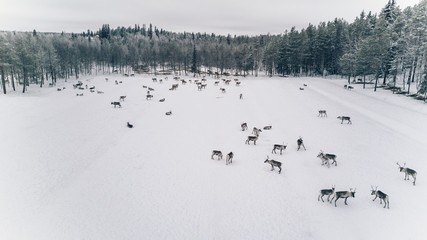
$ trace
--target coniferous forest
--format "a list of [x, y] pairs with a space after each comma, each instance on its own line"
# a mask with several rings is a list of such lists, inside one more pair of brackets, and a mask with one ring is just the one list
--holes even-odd
[[385, 85], [392, 86], [401, 85], [406, 92], [417, 89], [423, 95], [427, 90], [427, 0], [423, 0], [415, 6], [401, 9], [394, 0], [389, 0], [380, 13], [363, 12], [350, 23], [339, 19], [309, 25], [302, 29], [292, 28], [279, 35], [237, 36], [202, 33], [177, 33], [158, 28], [150, 24], [141, 26], [137, 24], [132, 27], [120, 27], [113, 29], [106, 23], [99, 30], [80, 33], [42, 33], [35, 30], [31, 32], [0, 32], [0, 68], [2, 93], [6, 94], [6, 85], [14, 91], [24, 91], [33, 84], [42, 87], [46, 84], [55, 85], [57, 80], [84, 75], [116, 71], [121, 73], [148, 72], [155, 74], [185, 73], [193, 75], [199, 74], [238, 75], [242, 76], [263, 74], [287, 76], [317, 76], [340, 75], [353, 82], [373, 83], [375, 87]]

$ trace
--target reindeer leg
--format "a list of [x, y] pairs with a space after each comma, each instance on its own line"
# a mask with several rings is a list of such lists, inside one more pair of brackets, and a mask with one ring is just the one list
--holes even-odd
[[279, 174], [280, 174], [282, 169], [281, 168], [279, 165]]
[[345, 205], [348, 205], [347, 202], [348, 197], [346, 197], [345, 200]]
[[377, 197], [378, 196], [374, 196], [376, 197], [372, 200], [375, 201]]

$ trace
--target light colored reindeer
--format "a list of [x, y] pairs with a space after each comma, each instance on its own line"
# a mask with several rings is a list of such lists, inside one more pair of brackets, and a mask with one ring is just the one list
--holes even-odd
[[262, 130], [255, 127], [254, 126], [252, 133], [252, 134], [259, 135], [260, 133], [261, 131], [262, 133]]
[[322, 200], [322, 202], [324, 202], [323, 197], [325, 195], [329, 196], [328, 197], [327, 199], [328, 203], [330, 200], [330, 196], [334, 194], [335, 190], [335, 184], [334, 186], [333, 184], [331, 189], [324, 189], [320, 190], [320, 193], [318, 197], [318, 201]]
[[254, 136], [248, 136], [246, 141], [244, 142], [249, 145], [250, 145], [250, 142], [253, 141], [255, 146], [256, 144], [257, 139], [258, 141], [258, 136], [260, 135], [256, 135]]
[[405, 173], [405, 177], [404, 180], [409, 180], [409, 176], [412, 176], [413, 180], [414, 178], [413, 185], [415, 186], [416, 179], [417, 173], [415, 170], [409, 168], [405, 168], [406, 164], [405, 162], [403, 166], [403, 167], [399, 165], [398, 161], [396, 164], [400, 167], [399, 168], [400, 172], [404, 172]]
[[221, 151], [217, 150], [213, 150], [212, 152], [211, 159], [215, 159], [212, 157], [217, 156], [218, 161], [219, 160], [222, 159], [223, 156]]
[[280, 150], [280, 155], [282, 155], [282, 151], [284, 151], [287, 147], [287, 145], [274, 144], [273, 148], [272, 153], [276, 153], [277, 155], [276, 150]]
[[375, 201], [377, 197], [380, 199], [380, 203], [381, 205], [383, 200], [384, 202], [384, 208], [386, 208], [386, 205], [388, 209], [389, 207], [389, 198], [387, 194], [386, 194], [381, 191], [377, 190], [378, 186], [374, 189], [372, 185], [371, 188], [371, 195], [375, 195], [375, 198], [372, 200]]
[[331, 204], [334, 199], [335, 199], [335, 207], [337, 207], [336, 203], [338, 199], [343, 198], [345, 199], [344, 203], [346, 204], [344, 205], [348, 205], [347, 203], [347, 199], [350, 197], [354, 198], [355, 196], [356, 189], [354, 189], [354, 192], [350, 187], [350, 191], [343, 191], [335, 192], [335, 194], [331, 200], [330, 201]]
[[273, 160], [271, 159], [270, 161], [269, 156], [267, 156], [267, 158], [264, 162], [264, 163], [268, 163], [270, 164], [272, 168], [271, 171], [275, 170], [274, 169], [274, 167], [280, 168], [279, 169], [279, 174], [280, 174], [282, 169], [281, 168], [282, 163], [278, 161]]
[[242, 123], [241, 126], [242, 131], [244, 131], [248, 129], [247, 123], [245, 122], [246, 123]]
[[322, 165], [326, 165], [325, 164], [328, 166], [329, 169], [331, 163], [330, 162], [331, 159], [333, 165], [334, 163], [336, 167], [337, 166], [336, 157], [336, 155], [335, 154], [323, 153], [323, 151], [319, 151], [321, 152], [316, 156], [319, 157], [322, 161]]

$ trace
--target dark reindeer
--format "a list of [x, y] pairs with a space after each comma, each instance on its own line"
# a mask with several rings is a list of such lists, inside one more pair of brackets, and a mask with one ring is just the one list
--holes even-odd
[[172, 111], [169, 111], [164, 114], [168, 116], [171, 115], [172, 115]]
[[226, 165], [228, 165], [232, 163], [232, 160], [234, 156], [233, 152], [231, 152], [227, 154], [226, 159]]
[[265, 130], [271, 130], [272, 128], [272, 126], [270, 125], [268, 126], [266, 126], [262, 129]]
[[219, 160], [222, 159], [223, 156], [221, 151], [217, 150], [213, 150], [212, 153], [211, 157], [212, 161], [214, 158], [212, 157], [217, 156], [218, 161]]
[[153, 98], [153, 95], [149, 94], [146, 95], [146, 100], [149, 100]]
[[271, 171], [275, 170], [274, 169], [274, 167], [280, 168], [279, 169], [279, 174], [280, 174], [282, 169], [281, 168], [282, 163], [278, 161], [272, 160], [269, 159], [269, 156], [267, 156], [267, 158], [264, 162], [264, 163], [268, 163], [270, 164], [272, 168]]
[[273, 153], [277, 154], [276, 151], [276, 150], [280, 150], [280, 155], [282, 155], [282, 151], [284, 151], [287, 147], [287, 145], [274, 144], [272, 152]]
[[343, 124], [343, 121], [347, 121], [347, 124], [352, 124], [351, 119], [350, 121], [350, 117], [346, 116], [339, 116], [336, 118], [341, 120], [341, 124]]
[[304, 146], [302, 137], [299, 137], [298, 141], [297, 139], [297, 144], [298, 146], [297, 151], [299, 151], [301, 147], [305, 148], [303, 149], [306, 150], [305, 146]]
[[325, 195], [329, 196], [328, 197], [327, 199], [328, 203], [330, 200], [330, 196], [334, 194], [335, 190], [335, 184], [334, 186], [333, 184], [331, 189], [324, 189], [320, 190], [320, 193], [318, 197], [318, 201], [322, 200], [322, 202], [324, 202], [323, 197]]
[[245, 122], [246, 123], [242, 123], [241, 126], [242, 131], [244, 131], [248, 129], [247, 123]]
[[128, 122], [127, 123], [127, 127], [129, 128], [133, 128], [133, 125]]
[[319, 112], [318, 117], [327, 117], [327, 115], [326, 110], [319, 110], [318, 112], [318, 114]]
[[375, 195], [375, 198], [372, 200], [375, 201], [377, 197], [378, 198], [380, 199], [380, 203], [381, 205], [383, 200], [384, 202], [384, 208], [386, 208], [386, 205], [388, 209], [389, 207], [389, 199], [388, 195], [384, 193], [381, 191], [377, 190], [378, 187], [377, 186], [374, 190], [373, 186], [371, 186], [371, 195]]
[[350, 197], [354, 198], [355, 196], [356, 188], [353, 192], [351, 188], [350, 191], [343, 191], [335, 192], [335, 194], [331, 200], [330, 201], [331, 204], [334, 199], [335, 199], [335, 207], [337, 207], [336, 203], [338, 199], [343, 198], [345, 199], [344, 203], [346, 204], [344, 205], [348, 205], [347, 203], [347, 199]]
[[329, 160], [332, 160], [332, 164], [336, 164], [334, 165], [337, 166], [336, 157], [336, 155], [334, 154], [330, 154], [328, 153], [324, 154], [323, 151], [319, 151], [321, 152], [316, 156], [319, 157], [322, 161], [322, 165], [325, 165], [325, 163], [328, 167], [329, 168], [331, 163], [330, 162]]
[[415, 186], [416, 179], [417, 173], [415, 170], [409, 168], [405, 168], [406, 164], [405, 162], [403, 167], [399, 165], [398, 161], [396, 164], [400, 167], [399, 168], [400, 172], [404, 172], [405, 174], [405, 176], [404, 180], [409, 180], [409, 176], [412, 176], [413, 180], [414, 178], [413, 185]]
[[124, 101], [126, 97], [127, 96], [120, 96], [119, 101]]
[[165, 98], [163, 98], [158, 101], [160, 102], [164, 102], [165, 100]]

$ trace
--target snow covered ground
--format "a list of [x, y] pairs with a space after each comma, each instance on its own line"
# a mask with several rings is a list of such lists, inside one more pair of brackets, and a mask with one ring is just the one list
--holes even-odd
[[[62, 82], [56, 87], [67, 87], [62, 92], [52, 88], [30, 88], [27, 94], [0, 95], [0, 239], [187, 239], [426, 239], [427, 185], [424, 177], [427, 170], [427, 104], [380, 89], [376, 94], [357, 85], [350, 91], [343, 88], [345, 80], [313, 78], [241, 78], [241, 86], [219, 84], [214, 86], [214, 79], [208, 78], [206, 90], [198, 91], [194, 83], [180, 84], [176, 91], [167, 90], [177, 81], [170, 78], [162, 83], [153, 83], [150, 76], [124, 77], [117, 75], [82, 78], [84, 85], [94, 86], [105, 94], [92, 93], [87, 90], [75, 90], [72, 86], [76, 81]], [[320, 189], [329, 188], [334, 184], [338, 192], [356, 188], [355, 198], [349, 198], [347, 207], [341, 198], [336, 205], [316, 200]], [[371, 184], [390, 196], [390, 209], [384, 209], [370, 194]], [[272, 130], [262, 132], [256, 145], [246, 145], [245, 141], [252, 128], [272, 125]], [[413, 186], [398, 169], [396, 161], [418, 171], [417, 185]], [[338, 166], [324, 167], [316, 156], [320, 150], [337, 155]], [[225, 166], [225, 160], [210, 160], [213, 149], [234, 153], [233, 165]], [[267, 156], [283, 163], [281, 175], [264, 162]], [[289, 144], [283, 155], [271, 153], [274, 144]], [[110, 103], [118, 100], [121, 95], [127, 96], [121, 108], [114, 108]], [[307, 151], [297, 151], [296, 140], [303, 137]], [[351, 116], [352, 124], [340, 124], [339, 115]], [[144, 85], [154, 88], [152, 100], [147, 100]], [[327, 109], [328, 117], [317, 117], [319, 109]], [[239, 128], [242, 122], [248, 122], [249, 130], [244, 132]], [[128, 121], [134, 125], [133, 130], [126, 127]], [[226, 88], [227, 93], [221, 93], [220, 87]], [[123, 81], [116, 86], [114, 80]], [[299, 91], [305, 82], [308, 86]], [[173, 115], [165, 116], [170, 109]], [[75, 93], [85, 93], [81, 98]]]

